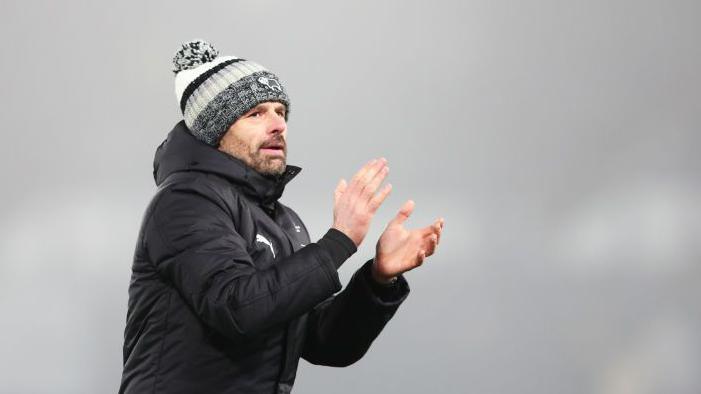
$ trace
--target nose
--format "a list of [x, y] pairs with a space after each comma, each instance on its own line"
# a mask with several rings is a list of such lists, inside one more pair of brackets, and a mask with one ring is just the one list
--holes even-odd
[[284, 117], [279, 115], [276, 113], [272, 113], [269, 118], [270, 119], [268, 129], [269, 134], [281, 134], [284, 136], [286, 132], [286, 122]]

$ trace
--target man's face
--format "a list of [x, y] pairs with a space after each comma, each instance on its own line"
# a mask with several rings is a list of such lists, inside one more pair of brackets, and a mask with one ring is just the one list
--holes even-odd
[[286, 138], [286, 123], [285, 118], [286, 108], [284, 104], [276, 102], [263, 102], [246, 113], [231, 125], [220, 141], [218, 149], [239, 159], [258, 172], [265, 175], [279, 175], [285, 172], [287, 151]]

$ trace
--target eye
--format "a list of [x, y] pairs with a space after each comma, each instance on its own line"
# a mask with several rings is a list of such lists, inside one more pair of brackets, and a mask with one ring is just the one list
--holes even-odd
[[257, 117], [261, 115], [261, 111], [253, 111], [255, 112], [251, 112], [248, 116], [249, 117]]

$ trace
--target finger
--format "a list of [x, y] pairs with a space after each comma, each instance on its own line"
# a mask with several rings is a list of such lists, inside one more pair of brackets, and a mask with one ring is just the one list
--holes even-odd
[[[385, 158], [380, 158], [371, 166], [357, 182], [358, 184], [358, 189], [368, 200], [373, 195], [382, 181], [386, 176], [388, 170], [386, 166], [387, 162]], [[376, 185], [373, 187], [378, 177], [380, 178]]]
[[369, 183], [387, 164], [387, 160], [383, 157], [376, 160], [367, 170], [363, 175], [361, 179], [362, 179], [365, 184]]
[[416, 230], [414, 231], [418, 231], [418, 232], [422, 238], [425, 238], [438, 233], [440, 227], [435, 223]]
[[439, 235], [435, 231], [435, 226], [428, 226], [427, 228], [420, 230], [423, 232], [419, 232], [421, 248], [427, 252], [427, 256], [431, 256], [434, 252], [437, 247], [439, 240]]
[[334, 192], [334, 204], [337, 205], [340, 198], [346, 190], [347, 186], [345, 179], [341, 178]]
[[418, 253], [417, 258], [417, 262], [416, 266], [418, 266], [422, 265], [426, 257], [426, 253], [424, 250], [420, 250]]
[[440, 242], [440, 240], [443, 229], [443, 220], [441, 217], [439, 220], [438, 218], [436, 225], [437, 243], [438, 245]]
[[407, 200], [403, 205], [395, 217], [389, 224], [396, 225], [400, 225], [406, 221], [409, 217], [414, 209], [415, 204], [413, 200]]
[[376, 159], [372, 159], [363, 166], [352, 178], [350, 183], [350, 187], [355, 189], [362, 180], [370, 169], [376, 164], [378, 160]]
[[386, 184], [378, 194], [374, 195], [370, 201], [369, 205], [371, 212], [375, 212], [381, 205], [387, 197], [391, 192], [392, 188], [392, 184]]
[[366, 194], [369, 199], [372, 198], [380, 185], [384, 180], [386, 178], [389, 171], [389, 166], [383, 166], [367, 184], [363, 190], [363, 193]]
[[428, 245], [426, 249], [426, 256], [432, 256], [435, 251], [437, 244], [437, 236], [438, 235], [434, 234], [430, 236], [428, 241]]

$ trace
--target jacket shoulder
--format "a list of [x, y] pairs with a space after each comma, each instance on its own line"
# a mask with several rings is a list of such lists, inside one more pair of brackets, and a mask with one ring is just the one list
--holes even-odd
[[146, 227], [151, 223], [155, 214], [163, 218], [169, 218], [174, 207], [186, 207], [182, 204], [187, 205], [187, 209], [198, 210], [207, 206], [223, 215], [228, 216], [229, 220], [236, 221], [242, 210], [240, 194], [229, 184], [227, 180], [215, 175], [190, 171], [174, 173], [162, 182], [151, 199], [143, 215], [141, 229], [142, 234]]
[[176, 192], [198, 195], [207, 199], [224, 209], [231, 211], [233, 206], [239, 201], [241, 196], [237, 189], [226, 179], [215, 174], [192, 171], [173, 173], [164, 182], [160, 184], [152, 202], [155, 203], [165, 194]]

